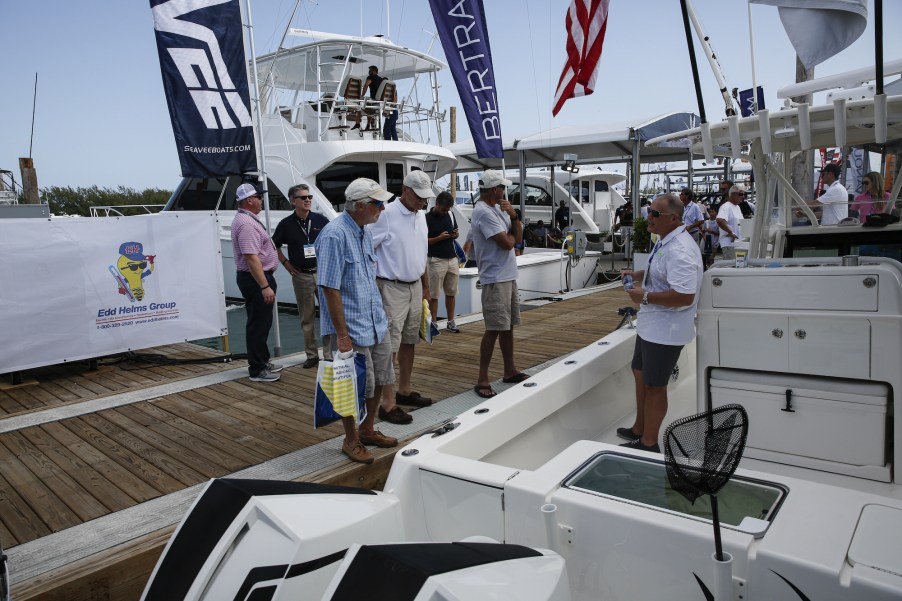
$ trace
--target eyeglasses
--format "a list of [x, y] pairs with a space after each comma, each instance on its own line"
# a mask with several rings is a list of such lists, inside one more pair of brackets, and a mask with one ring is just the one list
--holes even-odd
[[123, 266], [125, 268], [134, 271], [140, 270], [146, 268], [147, 264], [146, 260], [139, 263], [134, 263]]
[[731, 196], [736, 196], [745, 197], [746, 195], [746, 193], [740, 192], [735, 192], [731, 193]]
[[307, 201], [312, 200], [313, 196], [311, 195], [304, 195], [306, 196], [298, 195], [300, 196], [295, 196], [291, 198], [294, 200], [298, 200]]
[[662, 215], [674, 215], [673, 213], [663, 212], [653, 209], [649, 209], [649, 214], [656, 218], [662, 217], [660, 216]]
[[384, 201], [378, 200], [371, 200], [366, 204], [371, 204], [380, 209], [384, 207], [385, 203]]

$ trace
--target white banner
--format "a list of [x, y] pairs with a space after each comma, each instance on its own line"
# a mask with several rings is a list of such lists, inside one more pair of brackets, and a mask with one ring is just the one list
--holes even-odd
[[227, 334], [218, 223], [211, 214], [184, 212], [119, 218], [0, 219], [0, 373], [96, 357], [127, 351]]

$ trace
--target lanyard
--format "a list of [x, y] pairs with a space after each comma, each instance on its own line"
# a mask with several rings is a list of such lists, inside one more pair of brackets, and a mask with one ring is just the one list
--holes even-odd
[[312, 218], [308, 212], [307, 224], [306, 231], [303, 224], [303, 220], [295, 215], [296, 221], [304, 235], [309, 244], [310, 238], [310, 233], [312, 225]]
[[655, 255], [659, 248], [662, 244], [663, 239], [657, 242], [653, 248], [649, 257], [649, 259], [644, 275], [642, 287], [645, 288], [648, 280], [650, 276], [650, 271], [651, 265]]

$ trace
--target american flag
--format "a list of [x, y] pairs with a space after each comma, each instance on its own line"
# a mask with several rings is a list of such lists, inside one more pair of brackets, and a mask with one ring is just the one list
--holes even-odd
[[589, 95], [593, 93], [597, 74], [596, 69], [602, 50], [607, 21], [609, 0], [572, 0], [566, 18], [566, 27], [568, 34], [566, 46], [567, 58], [556, 90], [553, 116], [557, 115], [566, 100], [573, 97]]

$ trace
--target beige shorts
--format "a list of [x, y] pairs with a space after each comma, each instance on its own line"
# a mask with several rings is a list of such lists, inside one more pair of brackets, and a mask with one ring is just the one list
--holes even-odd
[[520, 324], [520, 313], [517, 284], [515, 280], [490, 284], [483, 284], [481, 294], [483, 318], [486, 330], [499, 331], [507, 331]]
[[416, 344], [420, 341], [419, 334], [423, 300], [421, 280], [417, 280], [415, 284], [406, 284], [377, 279], [377, 285], [381, 294], [387, 318], [392, 352], [397, 353], [401, 344]]
[[[383, 386], [395, 383], [395, 374], [392, 359], [391, 349], [387, 333], [381, 341], [372, 346], [365, 347], [352, 343], [353, 350], [365, 356], [366, 362], [366, 381], [365, 398], [372, 398], [375, 393], [375, 386]], [[338, 352], [336, 335], [324, 336], [324, 348], [329, 348], [331, 355]]]
[[458, 293], [459, 269], [459, 263], [457, 258], [448, 259], [432, 257], [429, 257], [427, 267], [429, 279], [430, 294], [432, 299], [439, 299], [439, 289], [443, 291], [446, 297], [456, 297]]

